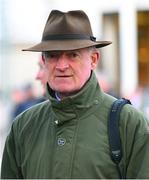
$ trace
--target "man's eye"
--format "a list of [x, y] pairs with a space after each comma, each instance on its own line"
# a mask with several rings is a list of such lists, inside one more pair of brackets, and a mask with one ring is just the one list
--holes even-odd
[[58, 59], [60, 55], [61, 54], [55, 53], [50, 53], [48, 56], [48, 58], [53, 59]]
[[61, 53], [55, 52], [45, 52], [44, 55], [45, 58], [54, 59], [58, 58], [60, 54]]
[[70, 53], [69, 57], [70, 56], [71, 58], [75, 58], [79, 55], [76, 53]]
[[49, 54], [49, 58], [54, 58], [58, 56], [55, 54]]

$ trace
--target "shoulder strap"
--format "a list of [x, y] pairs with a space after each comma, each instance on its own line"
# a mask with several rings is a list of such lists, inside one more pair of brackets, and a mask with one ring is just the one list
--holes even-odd
[[130, 104], [132, 103], [128, 100], [124, 98], [123, 98], [116, 100], [112, 105], [111, 110], [109, 115], [108, 126], [108, 130], [109, 140], [110, 150], [111, 158], [117, 166], [120, 174], [120, 177], [122, 177], [120, 170], [118, 166], [119, 163], [122, 157], [122, 151], [120, 135], [119, 130], [119, 126], [120, 112], [122, 108], [125, 104]]

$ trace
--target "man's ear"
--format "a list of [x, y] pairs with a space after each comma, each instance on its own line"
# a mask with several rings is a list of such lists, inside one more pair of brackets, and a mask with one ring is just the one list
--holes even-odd
[[97, 51], [96, 51], [92, 53], [91, 58], [92, 60], [91, 65], [93, 71], [97, 66], [98, 62], [100, 58], [100, 53]]

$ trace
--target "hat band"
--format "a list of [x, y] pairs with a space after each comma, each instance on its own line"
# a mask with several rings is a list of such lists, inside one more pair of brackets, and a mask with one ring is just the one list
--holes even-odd
[[42, 41], [55, 40], [66, 40], [81, 39], [85, 39], [93, 41], [96, 41], [96, 38], [95, 37], [82, 34], [57, 34], [53, 35], [48, 35], [43, 37], [42, 40]]

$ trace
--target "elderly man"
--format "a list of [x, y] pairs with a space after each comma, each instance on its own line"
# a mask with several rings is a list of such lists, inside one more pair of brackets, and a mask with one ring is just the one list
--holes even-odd
[[[108, 41], [97, 41], [93, 35], [88, 17], [83, 11], [76, 11], [62, 12], [54, 9], [50, 14], [46, 23], [41, 42], [33, 47], [24, 50], [29, 51], [42, 52], [43, 62], [48, 73], [47, 94], [49, 100], [42, 103], [31, 108], [17, 117], [12, 126], [11, 131], [7, 139], [3, 156], [2, 169], [2, 178], [49, 179], [54, 179], [58, 178], [65, 179], [78, 178], [93, 179], [97, 178], [110, 179], [115, 179], [120, 178], [117, 168], [110, 156], [109, 140], [107, 127], [109, 114], [111, 106], [116, 99], [104, 93], [100, 88], [94, 72], [100, 58], [100, 54], [97, 48], [101, 48], [112, 43]], [[149, 126], [147, 121], [141, 113], [136, 110], [130, 105], [125, 105], [121, 111], [120, 118], [119, 127], [122, 145], [123, 156], [119, 165], [120, 174], [125, 174], [125, 178], [149, 178]]]

